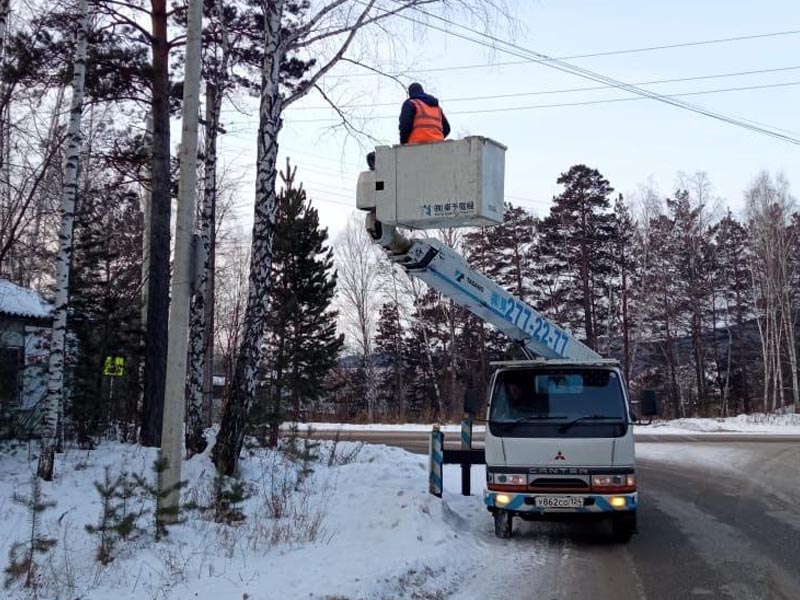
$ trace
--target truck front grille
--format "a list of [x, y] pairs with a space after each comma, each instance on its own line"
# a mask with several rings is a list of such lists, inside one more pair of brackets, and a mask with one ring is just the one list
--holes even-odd
[[530, 491], [552, 491], [556, 490], [581, 491], [589, 491], [589, 485], [586, 481], [576, 478], [537, 478], [529, 484]]

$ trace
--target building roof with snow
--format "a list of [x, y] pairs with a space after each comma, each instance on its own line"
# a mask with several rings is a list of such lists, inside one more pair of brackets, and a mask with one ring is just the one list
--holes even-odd
[[40, 294], [34, 290], [24, 288], [4, 279], [0, 279], [0, 316], [6, 316], [25, 317], [38, 319], [42, 319], [51, 317], [52, 311], [52, 306], [42, 298]]

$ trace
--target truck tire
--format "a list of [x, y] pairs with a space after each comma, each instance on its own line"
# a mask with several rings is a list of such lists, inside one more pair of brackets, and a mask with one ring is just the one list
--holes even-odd
[[637, 518], [636, 511], [629, 511], [621, 514], [614, 515], [611, 522], [612, 528], [612, 534], [615, 542], [620, 543], [625, 543], [629, 542], [633, 534], [637, 532]]
[[512, 537], [513, 523], [513, 516], [505, 510], [498, 510], [494, 512], [494, 522], [495, 534], [497, 538], [507, 539]]

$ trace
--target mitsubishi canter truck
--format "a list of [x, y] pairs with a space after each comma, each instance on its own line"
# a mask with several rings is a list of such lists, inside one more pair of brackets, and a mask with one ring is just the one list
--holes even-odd
[[[637, 416], [631, 411], [623, 378], [615, 361], [585, 360], [540, 360], [497, 363], [492, 383], [485, 442], [487, 486], [483, 500], [494, 517], [496, 536], [510, 537], [514, 516], [529, 520], [544, 519], [610, 519], [615, 539], [626, 542], [636, 530], [636, 514], [638, 502], [632, 425]], [[641, 407], [646, 414], [655, 411], [653, 396], [644, 396]]]
[[[366, 227], [374, 240], [397, 266], [509, 336], [528, 360], [498, 364], [491, 386], [485, 446], [487, 485], [483, 500], [494, 517], [496, 535], [509, 538], [514, 518], [610, 518], [615, 537], [626, 542], [636, 530], [637, 490], [632, 423], [638, 418], [632, 413], [624, 381], [616, 362], [605, 359], [568, 332], [470, 266], [462, 255], [435, 238], [407, 238], [397, 228], [424, 230], [451, 227], [493, 226], [502, 222], [504, 201], [504, 146], [487, 138], [472, 136], [464, 139], [409, 146], [378, 146], [374, 171], [361, 172], [358, 183], [357, 207], [367, 212]], [[642, 397], [641, 412], [648, 417], [656, 412], [655, 397]]]

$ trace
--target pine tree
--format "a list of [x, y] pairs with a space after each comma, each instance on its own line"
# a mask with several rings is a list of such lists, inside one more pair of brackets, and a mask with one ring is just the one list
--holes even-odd
[[[74, 368], [73, 396], [67, 407], [67, 414], [80, 440], [99, 434], [109, 424], [117, 425], [124, 440], [133, 440], [137, 417], [136, 405], [139, 397], [138, 374], [139, 352], [141, 336], [139, 302], [142, 223], [138, 199], [133, 190], [122, 182], [120, 177], [105, 171], [105, 165], [96, 164], [94, 177], [84, 188], [78, 210], [72, 275], [72, 321], [77, 340], [78, 355]], [[104, 361], [107, 356], [122, 357], [125, 361], [123, 376], [114, 378], [104, 376]]]
[[644, 279], [643, 286], [649, 301], [645, 304], [647, 329], [645, 335], [652, 340], [655, 350], [648, 358], [646, 366], [650, 372], [646, 379], [650, 379], [648, 386], [663, 389], [667, 400], [666, 404], [671, 406], [673, 419], [685, 416], [687, 404], [684, 390], [679, 381], [680, 358], [678, 354], [678, 342], [686, 309], [685, 293], [676, 259], [678, 253], [675, 221], [668, 215], [658, 215], [648, 223], [648, 263], [643, 275]]
[[505, 203], [503, 224], [497, 226], [479, 229], [464, 236], [464, 251], [473, 266], [527, 304], [535, 304], [540, 298], [534, 279], [535, 265], [535, 250], [538, 240], [537, 230], [538, 222], [536, 218], [523, 208]]
[[610, 354], [613, 339], [621, 337], [621, 352], [623, 372], [626, 381], [630, 381], [632, 361], [633, 357], [631, 336], [633, 325], [631, 303], [637, 264], [636, 235], [636, 225], [622, 196], [620, 194], [615, 202], [611, 229], [610, 246], [612, 273], [609, 282], [609, 312], [606, 354]]
[[746, 323], [752, 319], [754, 311], [748, 249], [748, 232], [729, 210], [725, 217], [721, 220], [715, 229], [715, 268], [713, 278], [718, 284], [717, 288], [721, 299], [722, 318], [728, 337], [724, 367], [720, 368], [720, 381], [722, 386], [723, 404], [723, 416], [730, 410], [748, 413], [751, 409], [753, 385], [750, 372], [753, 359], [750, 355], [746, 329]]
[[115, 549], [120, 541], [130, 541], [145, 532], [139, 525], [139, 519], [147, 513], [144, 509], [134, 510], [131, 500], [141, 492], [149, 493], [147, 489], [143, 489], [139, 482], [124, 471], [116, 477], [112, 477], [110, 467], [106, 467], [104, 471], [104, 481], [94, 481], [95, 488], [101, 499], [101, 509], [100, 516], [96, 524], [88, 524], [84, 526], [88, 533], [98, 535], [99, 539], [96, 558], [101, 564], [106, 565], [113, 561], [115, 557]]
[[277, 444], [279, 425], [289, 413], [296, 421], [304, 407], [311, 405], [321, 397], [325, 378], [334, 365], [344, 342], [343, 337], [336, 332], [337, 311], [330, 310], [336, 285], [332, 251], [327, 245], [327, 230], [319, 226], [318, 211], [310, 205], [305, 190], [296, 181], [296, 170], [287, 162], [286, 169], [281, 175], [285, 187], [278, 198], [272, 281], [272, 304], [267, 320], [265, 375], [268, 398], [260, 408], [270, 427], [270, 446]]
[[169, 534], [169, 526], [185, 522], [184, 508], [194, 508], [193, 506], [185, 507], [177, 506], [165, 507], [162, 501], [169, 496], [177, 493], [188, 484], [188, 480], [182, 480], [171, 486], [165, 486], [161, 485], [161, 479], [168, 466], [166, 460], [159, 455], [152, 467], [155, 481], [151, 482], [137, 473], [133, 473], [133, 480], [140, 491], [151, 499], [153, 504], [153, 533], [155, 541], [159, 541]]
[[375, 351], [389, 364], [389, 369], [381, 376], [382, 380], [379, 387], [379, 403], [389, 409], [389, 413], [397, 418], [402, 419], [406, 417], [406, 394], [403, 359], [404, 339], [404, 331], [400, 315], [400, 306], [394, 301], [382, 304], [377, 324], [377, 332], [375, 340]]
[[554, 203], [540, 227], [542, 238], [540, 249], [545, 277], [549, 279], [552, 292], [541, 301], [545, 312], [563, 325], [569, 325], [575, 333], [582, 332], [588, 346], [596, 348], [600, 326], [606, 317], [607, 310], [603, 295], [611, 269], [609, 241], [612, 227], [609, 196], [614, 190], [599, 171], [583, 165], [576, 165], [560, 176], [556, 182], [564, 186], [563, 192], [554, 198]]
[[245, 516], [241, 509], [241, 504], [252, 496], [248, 491], [246, 482], [242, 480], [227, 477], [218, 473], [214, 480], [214, 513], [215, 521], [225, 523], [229, 525], [238, 522], [245, 521]]
[[39, 567], [36, 560], [37, 555], [46, 555], [58, 543], [56, 539], [46, 537], [41, 532], [41, 516], [43, 512], [55, 506], [57, 502], [44, 500], [41, 488], [41, 483], [37, 477], [32, 478], [30, 496], [13, 495], [12, 500], [28, 509], [30, 526], [28, 538], [23, 542], [14, 543], [9, 550], [9, 565], [5, 568], [6, 578], [4, 587], [8, 588], [16, 581], [25, 576], [25, 587], [35, 586], [36, 574]]

